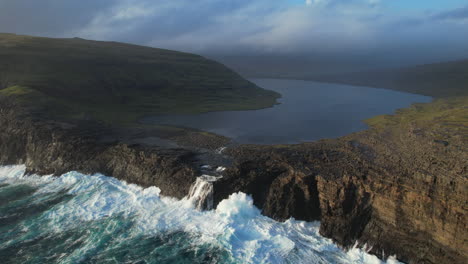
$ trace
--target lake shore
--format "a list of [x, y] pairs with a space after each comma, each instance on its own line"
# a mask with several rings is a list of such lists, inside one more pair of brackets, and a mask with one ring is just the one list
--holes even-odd
[[227, 111], [185, 115], [175, 114], [150, 116], [139, 121], [148, 125], [163, 125], [187, 127], [209, 132], [227, 137], [237, 144], [260, 144], [264, 145], [285, 144], [295, 144], [315, 141], [328, 138], [336, 138], [367, 129], [369, 127], [362, 121], [378, 115], [394, 113], [398, 109], [408, 107], [413, 103], [422, 103], [432, 101], [430, 97], [382, 89], [334, 84], [326, 84], [308, 81], [268, 79], [250, 79], [258, 86], [282, 95], [279, 104], [270, 108], [247, 111]]
[[[197, 132], [192, 147], [165, 148], [133, 142], [125, 142], [116, 137], [112, 140], [103, 140], [111, 128], [96, 122], [67, 123], [36, 119], [7, 100], [0, 103], [0, 124], [3, 129], [0, 135], [1, 149], [0, 164], [26, 164], [28, 173], [60, 175], [74, 170], [89, 174], [99, 172], [145, 187], [160, 186], [162, 195], [181, 198], [187, 195], [191, 186], [202, 172], [200, 166], [203, 162], [213, 162], [212, 166], [217, 166], [214, 159], [203, 160], [199, 144], [203, 144], [214, 156], [221, 155], [228, 166], [223, 178], [214, 184], [214, 196], [215, 204], [235, 192], [240, 191], [252, 195], [254, 203], [266, 215], [278, 220], [284, 220], [293, 217], [299, 220], [321, 220], [320, 233], [341, 245], [349, 247], [357, 241], [373, 246], [372, 252], [382, 257], [384, 252], [406, 262], [430, 261], [434, 263], [449, 262], [459, 262], [466, 258], [464, 237], [464, 220], [460, 222], [460, 215], [465, 218], [463, 205], [466, 201], [463, 189], [466, 184], [466, 143], [461, 126], [454, 126], [447, 123], [452, 117], [463, 116], [464, 101], [447, 103], [437, 101], [412, 107], [395, 115], [375, 119], [371, 123], [372, 129], [340, 138], [296, 145], [276, 145], [272, 146], [242, 145], [233, 146], [216, 155], [218, 137]], [[446, 111], [441, 115], [431, 114], [430, 109], [439, 114], [437, 105]], [[411, 116], [415, 122], [401, 122]], [[185, 131], [179, 139], [192, 138], [184, 135]], [[450, 138], [443, 137], [450, 130]]]

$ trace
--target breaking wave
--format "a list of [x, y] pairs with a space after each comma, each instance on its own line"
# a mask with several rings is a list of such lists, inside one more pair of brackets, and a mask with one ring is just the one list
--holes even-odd
[[384, 262], [360, 249], [355, 248], [346, 252], [318, 233], [319, 222], [309, 223], [290, 219], [282, 224], [262, 215], [253, 204], [252, 198], [243, 193], [236, 193], [220, 203], [214, 210], [208, 211], [197, 210], [192, 198], [179, 200], [160, 196], [160, 190], [156, 187], [144, 188], [98, 174], [90, 176], [75, 172], [67, 173], [58, 178], [49, 176], [24, 176], [25, 166], [0, 167], [0, 258], [5, 263], [190, 263], [399, 263], [392, 258]]

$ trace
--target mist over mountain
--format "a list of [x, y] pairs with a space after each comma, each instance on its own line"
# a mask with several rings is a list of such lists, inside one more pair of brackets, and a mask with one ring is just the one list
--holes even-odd
[[426, 1], [421, 5], [419, 1], [359, 0], [313, 0], [301, 1], [297, 0], [275, 1], [258, 0], [224, 1], [209, 0], [197, 1], [180, 0], [174, 1], [127, 0], [83, 1], [61, 1], [7, 0], [0, 3], [0, 32], [57, 37], [78, 37], [101, 40], [114, 40], [156, 47], [192, 52], [218, 59], [241, 70], [250, 72], [253, 65], [258, 68], [267, 65], [275, 65], [276, 70], [283, 68], [301, 71], [307, 68], [318, 73], [343, 72], [374, 68], [395, 67], [468, 58], [468, 5], [464, 0]]
[[409, 66], [403, 65], [393, 66], [373, 63], [365, 60], [358, 62], [351, 60], [343, 63], [341, 62], [325, 60], [323, 61], [297, 57], [218, 57], [219, 60], [246, 77], [273, 78], [320, 81], [320, 82], [349, 84], [361, 86], [376, 87], [403, 91], [437, 97], [461, 96], [467, 94], [468, 74], [468, 59], [444, 62], [413, 65]]

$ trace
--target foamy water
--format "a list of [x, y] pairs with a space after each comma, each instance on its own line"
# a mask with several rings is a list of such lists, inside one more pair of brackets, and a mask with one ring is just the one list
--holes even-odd
[[35, 263], [133, 263], [137, 262], [146, 263], [399, 263], [392, 258], [384, 262], [362, 250], [356, 248], [346, 252], [318, 233], [319, 223], [308, 223], [291, 219], [282, 223], [261, 215], [259, 209], [254, 206], [252, 198], [244, 193], [236, 193], [220, 203], [214, 210], [202, 212], [196, 209], [192, 199], [178, 200], [161, 196], [158, 187], [144, 188], [101, 175], [88, 175], [72, 172], [57, 177], [24, 176], [24, 166], [0, 167], [0, 258], [6, 262]]

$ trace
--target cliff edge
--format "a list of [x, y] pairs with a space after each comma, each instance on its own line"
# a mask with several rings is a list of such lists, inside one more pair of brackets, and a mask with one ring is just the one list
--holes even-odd
[[[188, 194], [190, 187], [201, 173], [200, 166], [208, 154], [216, 166], [219, 158], [228, 164], [222, 179], [214, 183], [214, 205], [233, 193], [241, 191], [253, 196], [255, 205], [266, 215], [281, 221], [293, 217], [299, 220], [321, 220], [320, 233], [345, 247], [368, 245], [371, 252], [383, 257], [394, 255], [407, 263], [468, 263], [467, 223], [468, 153], [468, 97], [462, 96], [438, 99], [428, 104], [417, 104], [394, 115], [378, 116], [367, 121], [371, 129], [341, 138], [302, 144], [265, 146], [249, 145], [231, 146], [221, 154], [216, 154], [216, 149], [229, 143], [229, 139], [208, 133], [173, 127], [139, 125], [134, 122], [138, 116], [175, 111], [194, 112], [214, 110], [261, 108], [274, 104], [278, 95], [254, 86], [223, 66], [198, 56], [115, 43], [92, 42], [79, 39], [58, 40], [11, 35], [0, 35], [0, 165], [26, 164], [28, 173], [59, 175], [74, 170], [89, 174], [101, 173], [145, 187], [159, 186], [162, 195], [182, 198]], [[71, 60], [77, 63], [70, 68], [64, 63]], [[165, 70], [177, 74], [164, 77]], [[55, 45], [58, 49], [53, 54], [49, 48]], [[177, 88], [181, 95], [171, 96]], [[71, 51], [81, 51], [84, 58]]]

